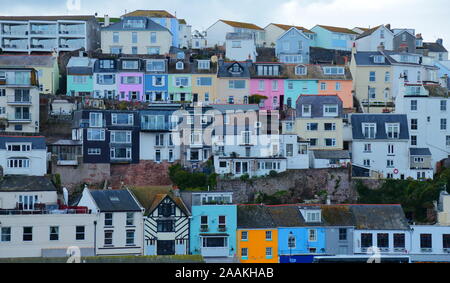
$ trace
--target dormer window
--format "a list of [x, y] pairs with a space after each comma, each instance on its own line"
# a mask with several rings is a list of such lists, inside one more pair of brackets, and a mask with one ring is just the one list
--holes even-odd
[[100, 60], [100, 68], [103, 69], [113, 69], [114, 67], [114, 60]]
[[238, 74], [243, 72], [243, 70], [240, 66], [239, 64], [235, 63], [235, 65], [234, 63], [230, 69], [230, 72], [234, 74]]
[[376, 124], [374, 123], [363, 123], [362, 126], [363, 134], [366, 139], [374, 139], [376, 136]]
[[304, 104], [306, 105], [302, 105], [302, 115], [305, 117], [310, 117], [311, 115], [311, 105], [310, 105]]
[[344, 73], [344, 68], [342, 67], [324, 67], [324, 74], [327, 75], [343, 75]]
[[323, 115], [329, 117], [334, 117], [338, 116], [338, 105], [336, 104], [327, 104], [325, 105], [324, 106], [324, 111]]
[[201, 70], [209, 70], [210, 68], [210, 61], [208, 60], [198, 60], [198, 69]]
[[163, 60], [148, 60], [147, 63], [147, 71], [150, 72], [164, 72], [165, 70], [165, 61]]
[[298, 75], [305, 75], [307, 74], [307, 70], [306, 66], [302, 65], [299, 65], [295, 67], [295, 74]]
[[139, 62], [136, 60], [130, 61], [132, 60], [127, 60], [122, 62], [122, 68], [125, 70], [137, 70], [139, 67]]
[[374, 59], [374, 63], [385, 63], [385, 57], [380, 55], [377, 55], [373, 57]]
[[136, 28], [145, 28], [146, 21], [142, 19], [140, 20], [126, 20], [123, 25], [124, 28], [131, 28], [129, 29]]
[[303, 217], [307, 223], [320, 223], [322, 219], [321, 218], [321, 210], [319, 209], [300, 209], [300, 211]]
[[279, 66], [277, 65], [258, 65], [257, 68], [257, 72], [258, 76], [278, 76], [279, 74]]
[[176, 63], [176, 69], [179, 70], [183, 70], [184, 68], [184, 63], [180, 61]]
[[386, 125], [386, 129], [387, 137], [390, 139], [399, 139], [400, 133], [400, 124], [398, 123], [387, 123]]

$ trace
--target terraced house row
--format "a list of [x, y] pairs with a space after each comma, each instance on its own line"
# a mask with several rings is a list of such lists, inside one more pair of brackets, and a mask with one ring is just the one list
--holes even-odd
[[311, 263], [317, 257], [356, 255], [365, 255], [376, 247], [382, 255], [398, 256], [409, 255], [412, 261], [448, 261], [450, 250], [449, 195], [442, 193], [438, 210], [439, 220], [438, 225], [409, 225], [400, 205], [281, 205], [277, 206], [255, 205], [241, 205], [233, 202], [233, 193], [221, 192], [181, 192], [175, 190], [162, 192], [133, 189], [117, 190], [91, 190], [86, 187], [80, 197], [72, 200], [60, 195], [52, 183], [44, 177], [8, 177], [1, 180], [2, 189], [0, 196], [3, 200], [0, 210], [1, 229], [0, 254], [1, 258], [30, 257], [65, 257], [68, 247], [78, 246], [82, 256], [151, 255], [202, 255], [207, 262], [274, 263]]

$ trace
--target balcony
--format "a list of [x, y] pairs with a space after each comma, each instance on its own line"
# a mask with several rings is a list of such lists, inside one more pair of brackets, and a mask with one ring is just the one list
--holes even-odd
[[28, 24], [3, 24], [2, 35], [4, 37], [28, 37]]
[[32, 105], [31, 99], [30, 95], [26, 96], [19, 96], [11, 95], [7, 97], [7, 103], [10, 105]]
[[8, 114], [8, 121], [14, 123], [31, 123], [32, 120], [31, 115], [30, 113], [17, 113], [13, 114]]
[[68, 24], [60, 24], [59, 29], [59, 36], [62, 37], [85, 37], [85, 25], [76, 23], [72, 24], [66, 23]]
[[219, 225], [218, 227], [218, 231], [221, 232], [226, 232], [227, 230], [227, 229], [226, 225]]
[[209, 230], [209, 229], [208, 225], [201, 225], [200, 230], [202, 232], [208, 232]]
[[60, 214], [58, 215], [67, 214], [91, 214], [91, 211], [86, 207], [79, 207], [59, 206], [58, 204], [50, 205], [45, 204], [41, 203], [36, 203], [29, 209], [25, 208], [22, 203], [17, 203], [15, 209], [0, 209], [0, 215], [51, 215]]
[[144, 131], [170, 131], [172, 127], [171, 127], [170, 123], [165, 122], [163, 123], [155, 123], [143, 121], [141, 123], [141, 129]]

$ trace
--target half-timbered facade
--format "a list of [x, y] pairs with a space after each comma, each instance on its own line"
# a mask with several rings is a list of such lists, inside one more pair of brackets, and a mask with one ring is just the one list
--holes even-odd
[[184, 255], [189, 253], [190, 213], [180, 197], [173, 197], [166, 194], [159, 194], [156, 195], [144, 221], [144, 233], [145, 255]]

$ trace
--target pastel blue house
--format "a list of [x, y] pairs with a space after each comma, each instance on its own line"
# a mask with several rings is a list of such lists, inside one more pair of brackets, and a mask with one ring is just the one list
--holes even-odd
[[326, 229], [323, 225], [320, 206], [307, 206], [303, 207], [299, 206], [277, 206], [269, 207], [270, 213], [278, 228], [278, 254], [280, 263], [311, 263], [316, 255], [324, 255], [326, 251]]
[[319, 92], [319, 78], [315, 78], [310, 74], [314, 72], [315, 66], [311, 65], [296, 64], [294, 65], [286, 65], [286, 73], [287, 77], [284, 83], [284, 99], [283, 103], [289, 107], [294, 107], [297, 100], [300, 95], [317, 95]]
[[301, 31], [293, 27], [292, 27], [278, 38], [276, 42], [276, 47], [275, 49], [276, 55], [280, 62], [285, 63], [291, 64], [302, 63], [306, 64], [309, 63], [310, 57], [310, 51], [311, 39]]
[[327, 26], [321, 25], [317, 25], [311, 29], [316, 34], [315, 41], [313, 44], [314, 47], [317, 47], [329, 49], [344, 50], [351, 51], [354, 42], [358, 34], [350, 29], [337, 27]]
[[167, 59], [150, 59], [146, 61], [146, 72], [144, 76], [144, 99], [146, 102], [169, 101], [168, 88], [168, 82]]
[[190, 253], [196, 255], [200, 254], [206, 258], [222, 258], [223, 261], [232, 260], [236, 252], [237, 209], [236, 205], [232, 204], [232, 193], [220, 192], [204, 192], [200, 193], [191, 193], [191, 201], [192, 205], [191, 210], [192, 214], [190, 232]]

